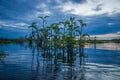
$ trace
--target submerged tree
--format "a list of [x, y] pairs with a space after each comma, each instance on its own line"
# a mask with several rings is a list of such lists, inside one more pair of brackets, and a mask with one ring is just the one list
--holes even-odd
[[[63, 22], [55, 23], [48, 26], [45, 26], [46, 18], [50, 17], [48, 16], [39, 16], [39, 17], [42, 21], [42, 28], [38, 29], [36, 24], [37, 23], [33, 22], [30, 27], [32, 32], [32, 39], [36, 39], [37, 40], [37, 44], [41, 43], [41, 46], [40, 47], [43, 51], [44, 55], [48, 54], [49, 52], [49, 55], [53, 53], [51, 52], [54, 52], [54, 56], [56, 56], [53, 58], [57, 59], [57, 55], [59, 54], [59, 60], [60, 58], [60, 57], [65, 58], [66, 58], [68, 62], [73, 62], [74, 60], [74, 55], [78, 53], [75, 53], [75, 49], [74, 49], [76, 45], [79, 45], [78, 49], [80, 54], [80, 56], [84, 56], [83, 52], [84, 50], [84, 45], [86, 36], [90, 36], [87, 34], [83, 33], [83, 30], [86, 25], [86, 23], [82, 21], [84, 20], [79, 19], [81, 20], [76, 20], [75, 17], [71, 17], [67, 20]], [[76, 40], [76, 37], [79, 37], [79, 40]], [[61, 29], [61, 25], [63, 26]], [[65, 59], [62, 61], [64, 62]], [[45, 57], [47, 57], [46, 55]], [[62, 55], [61, 54], [62, 52]]]
[[35, 34], [37, 29], [36, 24], [36, 22], [32, 22], [32, 24], [28, 27], [31, 28], [31, 32], [29, 42], [29, 46], [33, 47], [32, 46], [33, 41], [35, 38]]
[[[67, 20], [62, 22], [54, 23], [49, 25], [45, 25], [46, 19], [49, 16], [39, 16], [39, 17], [42, 21], [41, 28], [39, 29], [34, 21], [30, 26], [31, 30], [31, 35], [30, 35], [32, 42], [31, 44], [34, 44], [32, 48], [33, 54], [32, 63], [32, 65], [34, 61], [35, 52], [37, 52], [37, 64], [38, 64], [37, 69], [39, 69], [38, 67], [40, 67], [39, 65], [41, 61], [39, 59], [40, 56], [44, 59], [42, 59], [43, 63], [43, 70], [44, 72], [45, 68], [51, 67], [51, 70], [54, 70], [51, 73], [57, 72], [59, 68], [60, 65], [58, 61], [61, 61], [63, 63], [67, 63], [71, 68], [72, 71], [74, 69], [72, 68], [74, 64], [76, 59], [79, 59], [75, 57], [77, 56], [77, 54], [79, 55], [80, 65], [84, 64], [84, 57], [85, 59], [84, 50], [84, 46], [86, 39], [86, 37], [89, 37], [89, 35], [83, 32], [84, 28], [86, 25], [86, 23], [82, 20], [81, 19], [77, 20], [75, 17], [71, 17]], [[42, 51], [44, 52], [40, 55], [40, 51]], [[38, 47], [38, 43], [39, 45], [41, 42], [41, 46]], [[76, 38], [78, 38], [79, 37], [78, 41]], [[36, 43], [34, 42], [37, 41]], [[54, 61], [54, 66], [53, 64]], [[83, 79], [82, 77], [81, 79]], [[33, 65], [32, 66], [33, 68]]]
[[41, 37], [44, 38], [40, 41], [42, 41], [42, 46], [41, 47], [43, 48], [43, 52], [45, 55], [45, 51], [47, 46], [47, 39], [48, 33], [48, 29], [46, 28], [45, 27], [46, 18], [50, 16], [39, 16], [38, 19], [39, 17], [42, 21], [42, 27], [44, 27], [40, 30], [42, 35]]
[[79, 19], [81, 20], [78, 20], [78, 21], [80, 25], [79, 28], [80, 26], [80, 30], [78, 30], [79, 36], [79, 53], [81, 53], [80, 56], [84, 56], [83, 51], [84, 53], [84, 43], [86, 35], [88, 37], [90, 36], [88, 34], [84, 34], [83, 32], [83, 28], [87, 25], [84, 21], [83, 23], [83, 20]]

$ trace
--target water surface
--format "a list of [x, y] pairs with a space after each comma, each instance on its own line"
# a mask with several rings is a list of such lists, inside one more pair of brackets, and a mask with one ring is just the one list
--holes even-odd
[[78, 54], [74, 55], [73, 60], [72, 62], [63, 61], [63, 59], [61, 58], [54, 60], [54, 58], [45, 58], [43, 54], [42, 50], [38, 50], [35, 46], [35, 49], [34, 50], [29, 48], [27, 43], [22, 45], [16, 44], [0, 45], [0, 50], [4, 51], [4, 53], [9, 54], [0, 61], [0, 80], [120, 80], [120, 44], [112, 43], [106, 43], [104, 44], [97, 44], [95, 45], [91, 44], [87, 45], [84, 51], [84, 53], [86, 56], [85, 58], [81, 58]]

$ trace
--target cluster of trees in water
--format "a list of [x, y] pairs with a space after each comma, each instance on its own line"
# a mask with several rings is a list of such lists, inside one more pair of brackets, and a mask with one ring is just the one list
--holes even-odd
[[[75, 48], [75, 47], [79, 48], [79, 53], [83, 52], [83, 49], [86, 38], [90, 37], [89, 36], [88, 34], [84, 34], [83, 31], [83, 30], [86, 25], [86, 23], [82, 20], [81, 19], [77, 20], [76, 21], [75, 17], [71, 17], [67, 20], [63, 22], [54, 23], [48, 26], [45, 26], [46, 19], [50, 16], [39, 16], [39, 17], [42, 21], [42, 28], [39, 29], [36, 24], [36, 22], [34, 22], [28, 27], [31, 28], [31, 33], [29, 37], [30, 41], [29, 39], [29, 44], [32, 45], [35, 41], [37, 45], [37, 46], [42, 49], [44, 53], [54, 51], [54, 55], [56, 55], [58, 53], [62, 53], [64, 57], [65, 53], [69, 54], [68, 55], [68, 56], [72, 56], [72, 55], [75, 51], [74, 52]], [[75, 39], [77, 38], [78, 40]], [[82, 55], [83, 57], [83, 54]]]
[[[49, 16], [40, 17], [42, 16], [38, 17], [41, 19], [42, 23], [42, 28], [38, 28], [36, 22], [33, 22], [29, 27], [31, 30], [31, 34], [29, 36], [29, 47], [31, 48], [32, 52], [32, 63], [31, 68], [33, 72], [34, 68], [34, 61], [36, 56], [37, 65], [36, 66], [36, 76], [34, 76], [34, 80], [35, 79], [39, 78], [37, 76], [39, 73], [40, 65], [42, 61], [42, 58], [40, 61], [40, 55], [43, 59], [43, 73], [44, 71], [44, 67], [46, 72], [50, 67], [51, 73], [49, 74], [57, 73], [59, 72], [61, 63], [68, 63], [69, 66], [71, 66], [70, 69], [70, 76], [69, 74], [68, 79], [72, 79], [73, 77], [73, 71], [72, 67], [75, 63], [77, 56], [79, 57], [79, 61], [80, 65], [83, 65], [84, 63], [84, 58], [87, 57], [84, 53], [84, 48], [85, 40], [89, 38], [89, 35], [84, 33], [83, 34], [83, 30], [86, 25], [86, 23], [82, 20], [81, 19], [77, 20], [73, 17], [71, 17], [67, 20], [63, 22], [54, 23], [48, 26], [45, 26], [45, 22], [48, 17]], [[80, 78], [80, 79], [84, 79], [84, 75], [83, 74]], [[76, 39], [77, 37], [77, 41]], [[64, 76], [66, 76], [65, 74]], [[56, 77], [55, 75], [54, 77]], [[75, 75], [74, 77], [76, 77]]]

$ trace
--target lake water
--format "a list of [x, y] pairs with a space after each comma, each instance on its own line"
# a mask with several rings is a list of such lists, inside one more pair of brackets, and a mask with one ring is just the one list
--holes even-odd
[[[5, 51], [3, 52], [7, 54], [7, 56], [1, 59], [0, 60], [0, 80], [120, 80], [120, 44], [114, 43], [107, 43], [103, 44], [99, 44], [93, 45], [95, 44], [90, 44], [85, 46], [84, 53], [87, 57], [80, 59], [82, 58], [75, 54], [72, 64], [65, 61], [63, 63], [62, 59], [58, 59], [56, 62], [53, 58], [45, 58], [42, 51], [40, 50], [38, 51], [37, 49], [33, 50], [29, 48], [27, 44], [23, 44], [23, 45], [16, 44], [0, 45], [0, 50]], [[39, 55], [37, 54], [39, 51]]]

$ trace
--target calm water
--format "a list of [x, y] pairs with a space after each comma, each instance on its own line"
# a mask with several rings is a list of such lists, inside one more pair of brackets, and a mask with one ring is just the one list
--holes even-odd
[[[81, 59], [77, 54], [74, 57], [72, 64], [65, 61], [64, 63], [61, 58], [56, 61], [52, 58], [44, 58], [43, 52], [40, 49], [39, 51], [37, 50], [35, 49], [34, 51], [29, 48], [27, 44], [22, 45], [14, 44], [4, 45], [0, 45], [0, 50], [4, 51], [4, 53], [9, 54], [4, 58], [0, 59], [0, 80], [120, 80], [120, 44], [111, 43], [108, 43], [104, 44], [99, 44], [95, 45], [91, 44], [84, 46], [86, 47], [84, 51], [84, 53], [87, 57]], [[37, 53], [39, 52], [39, 56]]]

